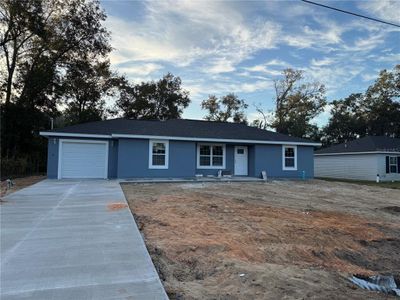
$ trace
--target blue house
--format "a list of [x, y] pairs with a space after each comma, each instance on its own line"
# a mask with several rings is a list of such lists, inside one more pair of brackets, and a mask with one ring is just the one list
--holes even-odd
[[120, 118], [76, 125], [39, 133], [48, 138], [48, 177], [57, 179], [68, 178], [191, 178], [198, 176], [216, 176], [220, 173], [238, 176], [260, 177], [262, 171], [266, 171], [268, 177], [285, 178], [314, 177], [314, 147], [321, 144], [306, 140], [252, 127], [242, 124], [181, 119], [161, 121], [124, 119]]

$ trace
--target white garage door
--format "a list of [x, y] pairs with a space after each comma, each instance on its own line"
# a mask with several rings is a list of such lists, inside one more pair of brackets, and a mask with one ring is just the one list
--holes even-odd
[[108, 154], [108, 143], [100, 141], [60, 141], [60, 149], [59, 153], [60, 157], [59, 166], [59, 178], [107, 178]]

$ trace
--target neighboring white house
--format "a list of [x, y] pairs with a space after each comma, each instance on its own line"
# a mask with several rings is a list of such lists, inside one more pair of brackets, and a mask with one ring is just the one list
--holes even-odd
[[336, 145], [316, 151], [314, 155], [314, 173], [315, 177], [337, 178], [360, 180], [376, 180], [378, 174], [381, 181], [400, 181], [400, 139], [383, 136], [369, 136], [362, 138], [345, 143]]

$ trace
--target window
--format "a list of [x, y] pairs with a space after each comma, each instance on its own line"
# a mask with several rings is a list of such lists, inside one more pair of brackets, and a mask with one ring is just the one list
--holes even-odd
[[169, 144], [168, 141], [157, 141], [151, 140], [149, 143], [149, 168], [156, 169], [167, 169], [168, 167], [169, 148]]
[[197, 153], [197, 168], [204, 169], [225, 169], [225, 145], [211, 144], [198, 144]]
[[398, 157], [394, 156], [390, 156], [389, 159], [389, 167], [390, 173], [396, 173], [398, 172], [397, 167], [397, 161]]
[[237, 154], [244, 154], [244, 149], [242, 148], [237, 148]]
[[297, 170], [297, 147], [295, 146], [283, 146], [282, 149], [282, 160], [283, 170]]

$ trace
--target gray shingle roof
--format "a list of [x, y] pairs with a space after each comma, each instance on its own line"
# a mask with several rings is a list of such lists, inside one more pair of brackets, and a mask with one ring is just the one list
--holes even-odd
[[304, 139], [285, 135], [270, 131], [260, 129], [242, 124], [223, 122], [215, 122], [199, 120], [177, 119], [173, 119], [164, 121], [144, 120], [137, 120], [118, 118], [120, 119], [114, 119], [102, 121], [85, 123], [57, 129], [50, 132], [109, 135], [114, 134], [148, 135], [164, 136], [220, 139], [260, 140], [265, 141], [289, 142], [310, 143], [312, 144], [316, 142]]
[[350, 141], [349, 142], [336, 145], [316, 151], [315, 154], [335, 154], [339, 153], [360, 152], [373, 152], [377, 151], [386, 152], [400, 152], [400, 138], [393, 138], [385, 136], [367, 136], [362, 138]]

